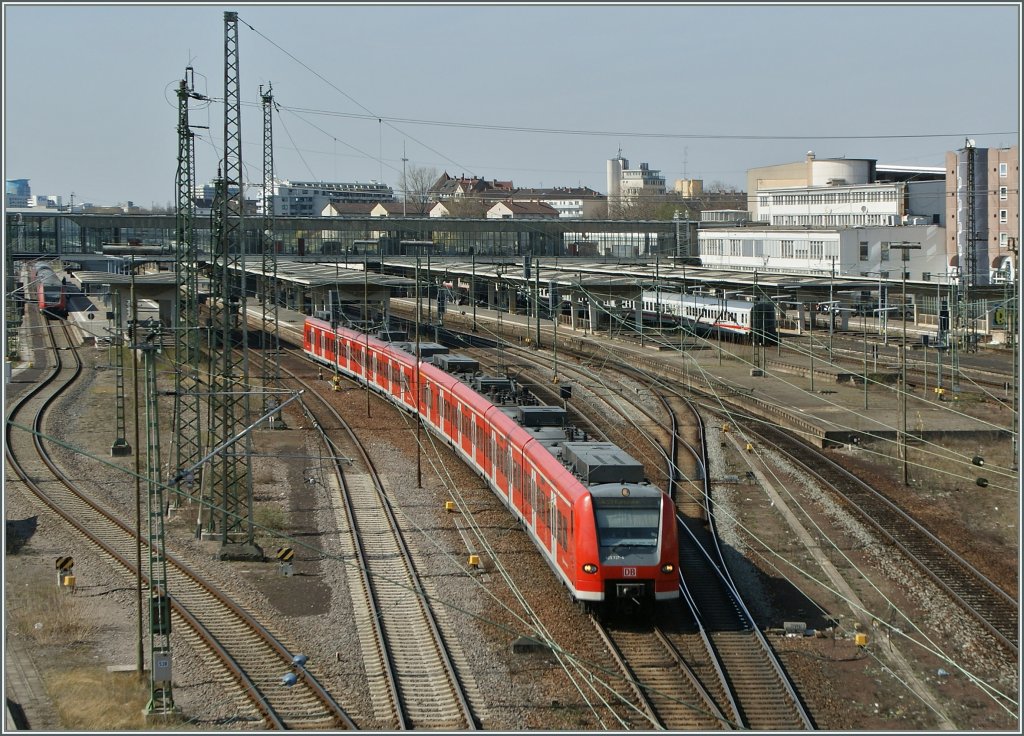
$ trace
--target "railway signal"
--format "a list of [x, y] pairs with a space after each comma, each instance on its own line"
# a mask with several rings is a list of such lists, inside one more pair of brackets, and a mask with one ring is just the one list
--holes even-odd
[[75, 588], [75, 576], [73, 575], [74, 559], [70, 556], [63, 556], [55, 558], [55, 566], [57, 574], [57, 583], [58, 587], [68, 587], [73, 593]]
[[280, 562], [280, 571], [283, 576], [291, 576], [293, 572], [292, 560], [294, 556], [294, 550], [289, 547], [285, 547], [277, 549], [276, 557]]

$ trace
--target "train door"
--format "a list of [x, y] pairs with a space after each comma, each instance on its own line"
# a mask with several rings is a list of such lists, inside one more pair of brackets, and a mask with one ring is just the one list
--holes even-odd
[[548, 527], [549, 533], [548, 540], [548, 544], [553, 556], [557, 558], [558, 552], [558, 547], [556, 538], [558, 525], [557, 508], [557, 499], [553, 489], [549, 489], [548, 496]]
[[451, 415], [450, 419], [452, 428], [452, 435], [453, 443], [457, 448], [460, 444], [461, 414], [460, 407], [453, 394], [451, 405], [450, 403]]
[[433, 424], [433, 410], [432, 393], [428, 385], [419, 385], [419, 403], [418, 410], [427, 423]]
[[514, 446], [510, 444], [508, 448], [507, 461], [507, 470], [506, 475], [509, 480], [509, 496], [511, 504], [514, 508], [518, 509], [521, 514], [525, 516], [523, 509], [521, 478], [520, 470], [515, 457], [515, 450]]
[[502, 456], [500, 447], [495, 433], [493, 427], [489, 427], [489, 435], [490, 455], [491, 461], [490, 465], [491, 477], [492, 482], [499, 488], [504, 488], [501, 480], [500, 463]]
[[549, 491], [547, 483], [543, 476], [535, 475], [534, 490], [534, 510], [536, 534], [539, 542], [545, 550], [550, 550], [550, 524], [548, 504], [549, 498]]
[[473, 424], [473, 415], [471, 409], [467, 406], [463, 405], [460, 412], [461, 424], [460, 428], [461, 438], [461, 446], [470, 459], [474, 459], [475, 435]]
[[469, 418], [471, 425], [471, 442], [472, 454], [476, 465], [480, 467], [486, 468], [486, 458], [484, 452], [484, 448], [481, 442], [483, 435], [478, 426], [477, 418], [475, 414], [471, 414]]
[[524, 493], [526, 517], [527, 527], [534, 528], [536, 523], [536, 498], [537, 492], [535, 470], [531, 467], [529, 468], [525, 467], [525, 458], [524, 461], [524, 468], [526, 487]]
[[[426, 402], [426, 410], [430, 423], [436, 427], [441, 427], [440, 417], [440, 396], [438, 388], [429, 384], [422, 384], [422, 393]], [[419, 380], [422, 380], [422, 375]]]
[[411, 370], [404, 366], [399, 366], [400, 387], [402, 394], [402, 400], [405, 405], [411, 408], [416, 409], [415, 401], [416, 397], [412, 387], [411, 374]]
[[356, 345], [352, 347], [351, 368], [353, 374], [359, 376], [365, 376], [363, 351], [361, 346]]

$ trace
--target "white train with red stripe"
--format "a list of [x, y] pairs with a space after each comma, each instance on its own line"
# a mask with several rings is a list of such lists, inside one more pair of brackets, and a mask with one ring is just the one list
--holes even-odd
[[[732, 299], [698, 294], [648, 290], [642, 292], [642, 313], [645, 324], [654, 325], [683, 324], [687, 330], [698, 335], [733, 341], [760, 344], [777, 344], [779, 340], [777, 306], [768, 300], [753, 301]], [[618, 306], [628, 309], [636, 309], [636, 302], [632, 300], [619, 300]]]
[[556, 415], [562, 408], [501, 405], [502, 379], [462, 379], [423, 359], [417, 373], [415, 356], [395, 345], [311, 316], [304, 323], [304, 350], [309, 356], [370, 387], [407, 412], [421, 416], [424, 426], [445, 441], [479, 474], [523, 526], [555, 574], [569, 590], [574, 599], [590, 607], [649, 606], [679, 597], [677, 532], [674, 505], [667, 494], [635, 474], [643, 468], [613, 444], [582, 441], [578, 431], [551, 426], [543, 417]]

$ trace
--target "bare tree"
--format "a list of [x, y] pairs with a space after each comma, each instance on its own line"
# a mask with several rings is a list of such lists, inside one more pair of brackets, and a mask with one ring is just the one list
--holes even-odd
[[485, 200], [475, 197], [464, 197], [462, 198], [445, 200], [444, 204], [453, 217], [476, 218], [481, 218], [485, 217], [487, 211], [494, 203], [493, 201]]
[[735, 186], [726, 184], [719, 180], [717, 180], [712, 182], [704, 187], [704, 192], [710, 194], [725, 194], [723, 193], [733, 194], [738, 192], [738, 190]]
[[636, 220], [661, 220], [672, 219], [676, 205], [669, 195], [648, 195], [624, 199], [618, 207], [617, 212], [613, 219]]
[[437, 168], [412, 166], [405, 171], [401, 183], [402, 196], [406, 201], [425, 205], [430, 199], [430, 189], [439, 177]]

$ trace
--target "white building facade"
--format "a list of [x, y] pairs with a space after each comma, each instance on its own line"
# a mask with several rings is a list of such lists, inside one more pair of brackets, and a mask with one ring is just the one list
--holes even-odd
[[[275, 181], [272, 199], [273, 215], [278, 216], [319, 216], [332, 201], [353, 203], [372, 202], [394, 202], [394, 193], [391, 187], [377, 182], [356, 183], [309, 182], [281, 180]], [[258, 208], [259, 212], [263, 212], [263, 201], [260, 197]]]
[[608, 211], [610, 217], [616, 217], [622, 207], [650, 196], [664, 196], [666, 192], [666, 181], [659, 170], [651, 169], [648, 163], [641, 163], [637, 169], [630, 169], [628, 160], [623, 158], [620, 151], [617, 157], [607, 161]]
[[[698, 248], [702, 266], [749, 272], [804, 273], [823, 276], [902, 279], [905, 270], [907, 280], [948, 282], [948, 260], [945, 253], [945, 229], [934, 225], [831, 228], [742, 227], [705, 229], [698, 231]], [[920, 248], [905, 250], [894, 246], [913, 245]]]

